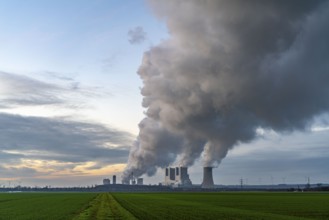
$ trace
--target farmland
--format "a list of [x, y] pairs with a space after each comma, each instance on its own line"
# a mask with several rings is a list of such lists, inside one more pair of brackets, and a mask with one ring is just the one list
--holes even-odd
[[3, 220], [14, 219], [12, 220], [39, 219], [71, 219], [78, 214], [80, 210], [84, 209], [88, 203], [94, 199], [98, 194], [84, 193], [0, 193], [0, 219]]
[[142, 219], [144, 220], [153, 219], [254, 219], [329, 219], [329, 193], [266, 193], [258, 192], [252, 193], [248, 192], [222, 192], [220, 193], [107, 193], [33, 193], [11, 194], [0, 194], [0, 219], [70, 219], [79, 220], [83, 219], [87, 220], [92, 219]]
[[329, 219], [329, 194], [303, 193], [169, 193], [165, 194], [114, 194], [114, 196], [120, 204], [139, 219], [223, 219], [301, 219], [305, 218], [314, 219]]

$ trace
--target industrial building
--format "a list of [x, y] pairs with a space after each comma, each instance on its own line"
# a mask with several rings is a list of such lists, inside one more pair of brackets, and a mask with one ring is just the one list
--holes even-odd
[[111, 183], [110, 179], [106, 178], [107, 179], [103, 179], [103, 185], [109, 185]]
[[124, 181], [122, 181], [122, 184], [125, 185], [143, 185], [143, 178], [136, 178], [132, 172], [129, 177], [130, 178], [128, 178]]
[[143, 185], [143, 178], [138, 178], [137, 181], [137, 185]]
[[125, 185], [130, 185], [130, 180], [129, 179], [127, 180], [122, 180], [122, 184]]
[[[111, 184], [111, 180], [109, 178], [105, 178], [104, 180], [103, 178], [103, 185], [110, 185]], [[112, 185], [115, 185], [116, 183], [116, 175], [113, 175], [112, 180]]]
[[192, 184], [191, 180], [190, 180], [187, 167], [175, 167], [173, 168], [169, 167], [165, 169], [165, 178], [164, 185], [179, 186], [191, 186]]

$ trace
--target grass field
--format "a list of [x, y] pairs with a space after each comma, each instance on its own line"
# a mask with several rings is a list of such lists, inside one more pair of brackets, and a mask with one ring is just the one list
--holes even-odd
[[237, 193], [111, 193], [102, 193], [98, 194], [86, 193], [30, 193], [0, 194], [0, 219], [34, 219], [64, 219], [84, 220], [107, 219], [139, 219], [143, 220], [170, 219], [244, 219], [315, 219], [329, 219], [329, 193], [323, 193], [242, 193]]
[[313, 193], [169, 193], [155, 194], [113, 194], [120, 204], [138, 218], [146, 220], [165, 219], [254, 219], [322, 219], [329, 219], [329, 194]]
[[85, 209], [89, 202], [93, 200], [98, 194], [86, 193], [0, 193], [0, 220], [25, 220], [48, 219], [71, 219], [84, 209]]

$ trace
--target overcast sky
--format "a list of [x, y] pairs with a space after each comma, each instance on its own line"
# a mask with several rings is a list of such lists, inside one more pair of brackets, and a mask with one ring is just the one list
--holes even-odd
[[[100, 184], [103, 178], [117, 174], [119, 181], [128, 159], [129, 151], [139, 133], [138, 124], [145, 117], [141, 92], [143, 84], [137, 72], [141, 64], [144, 53], [168, 40], [174, 33], [173, 23], [169, 22], [147, 2], [140, 0], [122, 1], [94, 0], [49, 1], [37, 0], [0, 0], [0, 185], [43, 185], [63, 186]], [[215, 184], [238, 184], [241, 177], [251, 184], [292, 183], [305, 183], [308, 176], [312, 183], [329, 182], [329, 116], [325, 113], [321, 112], [302, 129], [278, 132], [268, 128], [264, 129], [259, 128], [255, 138], [245, 143], [237, 143], [214, 171]], [[198, 158], [189, 171], [193, 183], [201, 183], [202, 171], [202, 162]], [[158, 169], [154, 177], [145, 177], [145, 183], [157, 183], [164, 180], [163, 169]], [[328, 51], [328, 42], [322, 48]]]

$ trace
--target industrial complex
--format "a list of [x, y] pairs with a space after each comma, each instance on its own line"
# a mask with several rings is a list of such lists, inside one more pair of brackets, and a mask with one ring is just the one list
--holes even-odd
[[[159, 185], [168, 187], [181, 188], [193, 188], [197, 186], [193, 185], [191, 180], [190, 180], [187, 167], [179, 166], [181, 167], [169, 167], [165, 168], [164, 178], [163, 182], [159, 183]], [[203, 181], [201, 185], [202, 186], [198, 185], [199, 188], [207, 189], [211, 189], [215, 188], [212, 172], [212, 167], [204, 167], [203, 172]], [[144, 185], [143, 180], [143, 178], [136, 178], [133, 173], [132, 173], [129, 178], [125, 181], [122, 182], [122, 185], [140, 186]], [[116, 176], [115, 174], [112, 178], [112, 184], [111, 184], [111, 180], [109, 178], [103, 179], [103, 185], [112, 185], [116, 185]]]
[[305, 191], [329, 191], [329, 184], [310, 184], [309, 178], [307, 184], [300, 184], [256, 185], [243, 185], [242, 180], [240, 185], [215, 185], [214, 183], [212, 171], [214, 167], [203, 167], [203, 179], [201, 184], [192, 184], [188, 172], [188, 168], [180, 166], [180, 167], [166, 167], [163, 174], [164, 180], [156, 185], [145, 185], [142, 178], [134, 176], [132, 172], [127, 182], [117, 183], [117, 176], [113, 174], [112, 178], [103, 178], [103, 184], [89, 187], [52, 187], [48, 186], [44, 187], [25, 187], [20, 185], [13, 187], [0, 187], [0, 192], [47, 191], [75, 191], [98, 192], [173, 192], [186, 191], [197, 192], [209, 191], [213, 192], [220, 191], [286, 191], [302, 192]]
[[178, 167], [170, 168], [172, 167], [167, 167], [165, 170], [165, 179], [163, 185], [170, 186], [174, 186], [178, 187], [179, 186], [191, 186], [192, 184], [191, 180], [190, 180], [187, 167]]

